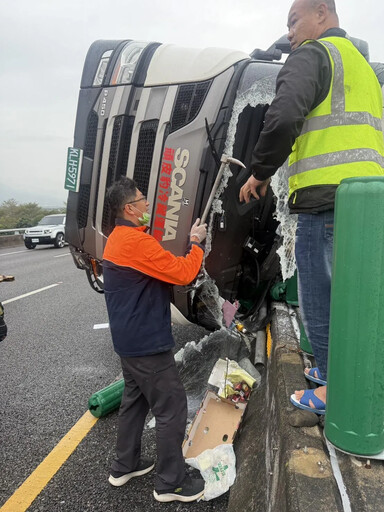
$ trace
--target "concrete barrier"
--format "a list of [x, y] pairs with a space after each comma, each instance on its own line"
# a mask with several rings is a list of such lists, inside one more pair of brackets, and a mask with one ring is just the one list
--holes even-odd
[[[291, 425], [291, 414], [296, 414], [296, 409], [290, 404], [289, 396], [296, 389], [306, 389], [307, 383], [303, 373], [303, 363], [299, 351], [299, 346], [287, 311], [275, 311], [271, 321], [272, 350], [261, 386], [253, 391], [235, 443], [235, 449], [237, 461], [237, 475], [235, 483], [231, 488], [227, 512], [251, 511], [278, 512], [309, 512], [313, 510], [339, 512], [343, 510], [339, 503], [340, 499], [330, 466], [329, 457], [325, 454], [322, 433], [318, 425], [299, 429]], [[306, 416], [314, 420], [313, 425], [319, 420], [313, 413], [302, 411]]]
[[24, 244], [23, 237], [23, 235], [3, 235], [5, 236], [0, 236], [0, 248], [5, 247], [14, 247], [19, 246]]

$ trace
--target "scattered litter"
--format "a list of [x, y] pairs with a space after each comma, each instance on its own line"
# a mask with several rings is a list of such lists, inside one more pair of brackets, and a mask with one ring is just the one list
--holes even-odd
[[154, 416], [147, 424], [146, 427], [149, 429], [155, 428], [156, 424], [156, 420]]
[[206, 501], [213, 499], [225, 493], [235, 481], [236, 475], [236, 459], [232, 444], [222, 444], [212, 449], [208, 449], [204, 451], [196, 457], [186, 459], [187, 463], [200, 471], [205, 482], [204, 499]]
[[232, 304], [227, 300], [226, 299], [222, 307], [223, 312], [224, 322], [227, 328], [229, 328], [233, 321], [235, 315], [239, 307], [239, 303], [240, 302], [236, 301]]
[[[216, 390], [219, 397], [231, 400], [236, 403], [240, 402], [242, 403], [248, 401], [252, 388], [259, 382], [245, 370], [235, 361], [219, 359], [216, 363], [211, 373], [208, 384]], [[248, 359], [250, 365], [254, 368], [255, 372], [257, 372]], [[241, 361], [245, 362], [246, 358], [241, 359]]]
[[215, 448], [222, 444], [232, 444], [234, 438], [247, 404], [243, 403], [236, 404], [228, 400], [221, 399], [212, 391], [208, 390], [190, 427], [183, 444], [183, 454], [185, 458], [196, 457], [206, 450]]
[[354, 456], [350, 456], [350, 458], [353, 464], [354, 464], [359, 467], [362, 467], [363, 465], [363, 463], [355, 457]]

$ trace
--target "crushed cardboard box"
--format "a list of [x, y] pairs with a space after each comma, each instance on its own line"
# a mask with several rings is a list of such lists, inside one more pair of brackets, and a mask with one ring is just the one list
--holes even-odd
[[208, 383], [210, 387], [206, 392], [203, 400], [187, 433], [186, 438], [183, 444], [183, 454], [185, 458], [189, 458], [196, 457], [205, 450], [215, 448], [219, 445], [224, 444], [232, 444], [248, 402], [239, 402], [235, 403], [230, 399], [225, 397], [223, 393], [227, 386], [231, 373], [237, 375], [252, 388], [252, 384], [256, 381], [234, 361], [219, 359], [212, 370]]

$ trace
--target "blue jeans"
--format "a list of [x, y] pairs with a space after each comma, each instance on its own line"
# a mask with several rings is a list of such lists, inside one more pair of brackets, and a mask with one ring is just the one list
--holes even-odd
[[301, 317], [307, 336], [311, 344], [315, 359], [323, 380], [327, 379], [327, 367], [330, 311], [331, 279], [333, 240], [334, 210], [313, 214], [299, 214], [296, 233], [295, 251], [298, 276], [298, 284], [299, 302]]

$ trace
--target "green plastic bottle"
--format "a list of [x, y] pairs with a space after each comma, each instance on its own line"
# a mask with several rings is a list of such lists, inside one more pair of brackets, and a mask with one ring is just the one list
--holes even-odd
[[373, 455], [384, 451], [384, 177], [373, 177], [351, 178], [342, 181], [336, 192], [330, 327], [327, 385], [327, 401], [325, 423], [325, 435], [331, 443], [342, 450], [359, 455]]
[[98, 418], [106, 415], [115, 410], [119, 408], [121, 401], [125, 383], [124, 384], [124, 379], [120, 379], [103, 389], [93, 394], [89, 399], [88, 404], [89, 410], [92, 415]]

